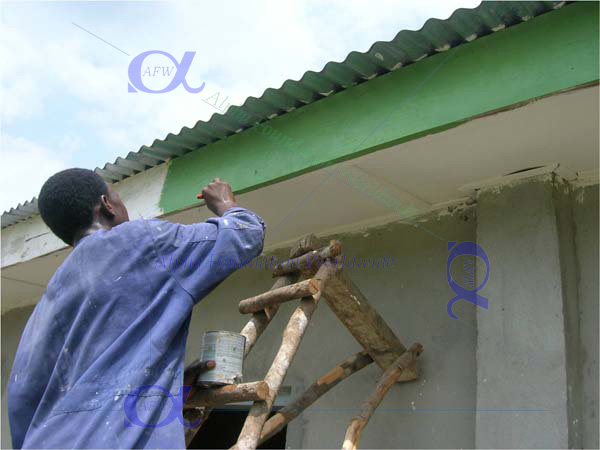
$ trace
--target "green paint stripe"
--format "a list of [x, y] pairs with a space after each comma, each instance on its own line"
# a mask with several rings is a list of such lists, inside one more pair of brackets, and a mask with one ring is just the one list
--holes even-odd
[[[447, 129], [460, 124], [472, 117], [598, 80], [598, 3], [586, 2], [568, 6], [521, 24], [461, 46], [414, 94], [410, 95], [449, 53], [445, 52], [309, 105], [268, 122], [273, 129], [295, 140], [302, 139], [305, 150], [314, 149], [312, 160], [308, 161], [270, 141], [256, 132], [249, 130], [173, 160], [168, 171], [160, 202], [163, 212], [168, 213], [196, 205], [195, 194], [216, 176], [231, 183], [235, 192], [243, 193], [351, 158]], [[402, 101], [402, 106], [363, 144], [359, 145]]]

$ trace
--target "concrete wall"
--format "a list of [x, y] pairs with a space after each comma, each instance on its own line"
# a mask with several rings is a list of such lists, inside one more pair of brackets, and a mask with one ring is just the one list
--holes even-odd
[[563, 280], [561, 276], [561, 249], [557, 221], [559, 206], [554, 201], [554, 183], [550, 175], [540, 182], [521, 182], [487, 190], [478, 194], [478, 242], [486, 251], [491, 261], [492, 273], [485, 289], [490, 298], [490, 310], [478, 309], [478, 326], [480, 330], [477, 355], [478, 365], [478, 410], [476, 429], [476, 445], [480, 448], [568, 448], [567, 403], [567, 354], [565, 346], [563, 307]]
[[[363, 433], [361, 448], [465, 448], [498, 446], [507, 447], [558, 447], [569, 440], [568, 434], [578, 430], [581, 446], [598, 447], [598, 186], [577, 189], [569, 194], [571, 213], [578, 315], [576, 334], [578, 356], [574, 374], [581, 387], [578, 401], [567, 391], [567, 347], [572, 327], [556, 304], [558, 318], [548, 317], [534, 308], [526, 321], [507, 320], [500, 288], [513, 282], [519, 269], [535, 272], [548, 265], [548, 248], [525, 245], [536, 237], [541, 222], [547, 224], [549, 240], [558, 233], [557, 216], [564, 202], [554, 201], [545, 180], [522, 185], [519, 191], [499, 191], [492, 206], [484, 197], [473, 207], [448, 214], [430, 216], [418, 223], [444, 239], [440, 240], [412, 225], [391, 224], [333, 237], [342, 241], [346, 254], [369, 257], [384, 255], [395, 259], [390, 269], [347, 269], [350, 276], [407, 346], [418, 340], [426, 347], [421, 359], [423, 373], [419, 380], [393, 387]], [[372, 364], [336, 387], [288, 427], [288, 446], [309, 448], [339, 448], [349, 420], [376, 383], [380, 370]], [[285, 383], [295, 394], [360, 347], [323, 302], [318, 308]], [[198, 355], [200, 336], [205, 331], [219, 329], [239, 331], [248, 319], [237, 312], [237, 301], [268, 289], [273, 282], [268, 272], [249, 268], [236, 273], [200, 303], [193, 314], [186, 357], [188, 363]], [[475, 241], [484, 246], [492, 265], [490, 280], [480, 292], [491, 300], [488, 311], [461, 300], [452, 309], [461, 320], [449, 318], [445, 304], [454, 296], [446, 281], [447, 241]], [[31, 308], [13, 309], [2, 316], [2, 448], [10, 447], [6, 409], [5, 388], [18, 339]], [[275, 354], [286, 322], [294, 306], [284, 305], [249, 357], [245, 369], [246, 380], [262, 379]], [[527, 412], [489, 411], [515, 409], [513, 396], [528, 398], [537, 389], [542, 397], [536, 398], [555, 418], [566, 417], [570, 423], [541, 416], [526, 416]], [[554, 292], [555, 303], [566, 296], [558, 285], [565, 277], [559, 269], [559, 274], [540, 275], [538, 289]], [[528, 381], [522, 387], [494, 385], [484, 374], [509, 374]], [[528, 310], [527, 302], [546, 304], [547, 295], [528, 295], [526, 300], [511, 296], [513, 312]], [[493, 429], [521, 421], [527, 425], [522, 431], [507, 429], [504, 440], [496, 441]], [[550, 375], [539, 374], [544, 370], [502, 345], [506, 345], [551, 367]], [[529, 346], [539, 341], [544, 349], [556, 340], [559, 354], [530, 351]], [[497, 251], [511, 242], [520, 249], [519, 254]], [[559, 392], [566, 401], [555, 405], [552, 390]], [[537, 433], [553, 437], [547, 441], [530, 438]], [[479, 357], [485, 341], [490, 341], [485, 358]], [[488, 423], [487, 441], [481, 437]], [[503, 205], [514, 210], [511, 217]], [[502, 325], [497, 329], [494, 324], [498, 319]], [[555, 437], [552, 427], [560, 428]], [[491, 394], [494, 402], [485, 402]]]
[[477, 377], [478, 381], [476, 432], [476, 447], [481, 448], [577, 448], [598, 446], [598, 380], [598, 186], [574, 189], [553, 174], [482, 190], [478, 195], [478, 242], [486, 251], [494, 268], [485, 290], [490, 299], [490, 310], [478, 309]]
[[[599, 251], [599, 229], [598, 218], [599, 192], [598, 185], [579, 188], [574, 191], [573, 215], [575, 226], [575, 240], [577, 257], [579, 305], [579, 332], [577, 337], [579, 344], [580, 377], [577, 381], [581, 386], [581, 426], [582, 444], [583, 448], [599, 448], [599, 411], [598, 404], [599, 392], [598, 388], [599, 380], [599, 333], [598, 329], [599, 307], [599, 273], [598, 269]], [[572, 422], [579, 419], [573, 417]]]

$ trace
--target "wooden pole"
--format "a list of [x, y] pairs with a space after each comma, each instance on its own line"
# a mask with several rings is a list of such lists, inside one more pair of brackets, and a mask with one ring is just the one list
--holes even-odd
[[321, 263], [327, 259], [334, 259], [341, 254], [342, 248], [341, 243], [333, 239], [328, 246], [319, 249], [311, 251], [295, 258], [289, 260], [285, 266], [280, 263], [273, 269], [273, 276], [279, 276], [291, 273], [300, 272], [306, 272], [315, 273], [318, 269]]
[[193, 398], [186, 402], [186, 407], [198, 407], [202, 406], [206, 407], [210, 406], [212, 407], [228, 403], [247, 401], [265, 400], [268, 396], [269, 392], [269, 388], [266, 382], [262, 381], [236, 384], [234, 385], [228, 385], [216, 388], [200, 389], [196, 392]]
[[353, 418], [348, 427], [346, 433], [342, 447], [343, 450], [356, 450], [359, 442], [362, 431], [392, 385], [398, 381], [404, 369], [410, 367], [413, 361], [419, 356], [423, 349], [421, 344], [415, 343], [408, 351], [402, 354], [382, 375], [374, 391], [363, 404], [361, 408], [361, 412]]
[[[337, 268], [335, 273], [323, 289], [322, 294], [326, 302], [342, 323], [381, 368], [385, 370], [396, 361], [396, 359], [407, 350], [379, 313], [370, 303], [351, 279], [341, 268]], [[403, 376], [402, 381], [416, 378], [414, 371], [407, 371]]]
[[[249, 412], [237, 442], [233, 448], [241, 450], [253, 450], [257, 447], [263, 426], [271, 410], [274, 399], [278, 392], [289, 367], [298, 349], [301, 339], [318, 304], [320, 297], [320, 291], [311, 297], [302, 298], [299, 306], [292, 315], [284, 331], [280, 348], [272, 364], [265, 377], [265, 381], [268, 383], [270, 391], [268, 398], [264, 401], [255, 402]], [[315, 277], [326, 286], [328, 277], [333, 273], [332, 268], [322, 265]]]
[[313, 295], [318, 292], [320, 283], [317, 280], [309, 279], [294, 284], [271, 290], [259, 295], [240, 301], [239, 306], [240, 313], [244, 314], [257, 312], [265, 309], [266, 307], [281, 304], [281, 303]]
[[276, 434], [286, 425], [298, 416], [306, 409], [340, 382], [373, 362], [371, 357], [366, 352], [362, 351], [346, 359], [318, 379], [298, 397], [267, 420], [263, 428], [258, 444], [259, 445], [266, 441]]
[[302, 255], [314, 250], [319, 249], [325, 246], [325, 241], [318, 238], [313, 234], [308, 234], [299, 239], [290, 249], [290, 258], [295, 258]]

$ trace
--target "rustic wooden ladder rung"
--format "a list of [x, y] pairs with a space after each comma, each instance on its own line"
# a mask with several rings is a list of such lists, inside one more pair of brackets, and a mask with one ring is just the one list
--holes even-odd
[[[316, 236], [310, 235], [298, 241], [291, 251], [289, 263], [284, 267], [278, 266], [272, 271], [276, 280], [270, 291], [239, 302], [239, 312], [253, 315], [241, 332], [246, 338], [245, 357], [250, 353], [257, 340], [275, 315], [281, 303], [300, 299], [300, 304], [293, 313], [284, 331], [280, 348], [263, 381], [228, 386], [198, 391], [184, 406], [184, 418], [189, 421], [201, 420], [197, 427], [186, 429], [186, 442], [188, 446], [213, 409], [228, 402], [254, 401], [234, 449], [252, 450], [278, 432], [303, 411], [341, 381], [374, 361], [384, 372], [375, 389], [362, 406], [360, 412], [350, 422], [342, 445], [343, 449], [356, 449], [363, 429], [387, 392], [395, 382], [415, 380], [418, 376], [417, 358], [424, 349], [417, 343], [407, 350], [382, 318], [338, 264], [338, 257], [343, 250], [339, 241], [332, 241], [326, 246], [321, 246]], [[360, 344], [364, 350], [346, 359], [318, 379], [298, 397], [268, 419], [275, 399], [321, 297]]]

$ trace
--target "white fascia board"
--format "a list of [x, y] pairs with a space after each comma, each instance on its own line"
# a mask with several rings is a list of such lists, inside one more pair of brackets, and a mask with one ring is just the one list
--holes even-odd
[[[25, 221], [10, 226], [2, 230], [1, 240], [2, 244], [2, 254], [1, 267], [6, 267], [23, 262], [67, 248], [63, 242], [51, 233], [38, 214]], [[149, 218], [161, 216], [163, 212], [158, 205], [168, 168], [168, 164], [162, 164], [112, 185], [113, 189], [118, 192], [128, 209], [130, 219]]]

